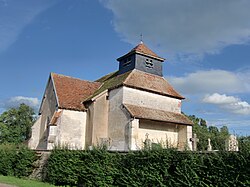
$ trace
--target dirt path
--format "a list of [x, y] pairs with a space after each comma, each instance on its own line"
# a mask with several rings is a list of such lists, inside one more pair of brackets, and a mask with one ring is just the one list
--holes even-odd
[[17, 187], [17, 186], [6, 184], [0, 183], [0, 187]]

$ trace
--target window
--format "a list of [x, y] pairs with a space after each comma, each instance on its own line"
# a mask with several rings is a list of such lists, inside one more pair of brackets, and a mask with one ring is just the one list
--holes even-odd
[[125, 67], [130, 65], [131, 63], [132, 62], [130, 57], [126, 59], [125, 59], [123, 63], [124, 68]]
[[153, 68], [153, 61], [150, 59], [145, 59], [145, 66], [148, 68]]

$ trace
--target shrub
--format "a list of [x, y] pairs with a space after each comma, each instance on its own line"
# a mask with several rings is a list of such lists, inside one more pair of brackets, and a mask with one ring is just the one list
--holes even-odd
[[28, 149], [26, 146], [22, 145], [17, 146], [13, 144], [3, 144], [1, 145], [0, 146], [0, 174], [3, 175], [7, 176], [7, 175], [11, 176], [15, 176], [19, 177], [28, 176], [30, 175], [33, 169], [33, 163], [36, 159], [35, 154], [32, 150]]
[[53, 150], [48, 162], [47, 175], [47, 181], [57, 185], [70, 185], [99, 186], [202, 186], [248, 186], [250, 183], [250, 177], [249, 152], [220, 152], [200, 153], [188, 151], [183, 152], [179, 152], [175, 150], [167, 149], [145, 150], [126, 153], [115, 153], [96, 149], [92, 151], [69, 150], [65, 149], [60, 150]]

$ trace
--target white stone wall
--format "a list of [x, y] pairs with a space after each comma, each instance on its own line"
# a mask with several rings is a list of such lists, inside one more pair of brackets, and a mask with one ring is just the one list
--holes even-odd
[[[55, 92], [52, 81], [53, 80], [49, 79], [45, 92], [43, 101], [41, 105], [41, 110], [40, 108], [41, 115], [39, 131], [40, 131], [38, 137], [35, 139], [39, 141], [38, 145], [36, 149], [47, 149], [47, 139], [48, 131], [47, 127], [53, 115], [57, 108], [57, 102]], [[36, 131], [35, 128], [39, 128], [38, 127], [34, 127], [34, 129], [32, 129]]]
[[[180, 125], [168, 124], [164, 122], [159, 122], [136, 119], [131, 119], [126, 109], [122, 108], [123, 104], [130, 104], [145, 107], [161, 110], [169, 111], [179, 113], [181, 112], [181, 100], [147, 92], [126, 87], [122, 87], [109, 91], [109, 120], [108, 137], [111, 138], [112, 143], [111, 150], [137, 150], [142, 148], [145, 140], [145, 135], [148, 134], [150, 139], [152, 143], [161, 143], [165, 146], [177, 147], [180, 140], [183, 147], [187, 146], [191, 148], [191, 141], [188, 140], [192, 137], [192, 126], [186, 126]], [[151, 126], [153, 128], [145, 128], [147, 126]]]
[[32, 132], [30, 140], [29, 138], [28, 147], [31, 149], [36, 149], [38, 147], [40, 134], [41, 118], [41, 116], [39, 116], [34, 124], [31, 129], [32, 129]]
[[169, 97], [144, 91], [139, 90], [131, 88], [125, 87], [123, 87], [123, 103], [150, 108], [155, 109], [168, 111], [172, 112], [181, 113], [181, 100], [179, 99]]
[[86, 112], [77, 111], [69, 110], [63, 110], [57, 126], [57, 134], [55, 142], [55, 145], [66, 146], [70, 148], [71, 149], [83, 149], [85, 148], [85, 144], [86, 124]]
[[187, 142], [188, 148], [189, 150], [193, 150], [191, 138], [192, 138], [192, 126], [187, 126]]
[[145, 142], [146, 138], [150, 140], [151, 143], [161, 144], [164, 147], [177, 147], [178, 141], [178, 130], [177, 125], [173, 124], [170, 124], [163, 122], [150, 121], [140, 120], [139, 124], [138, 135], [138, 141], [141, 143]]
[[108, 130], [108, 137], [110, 138], [111, 142], [110, 150], [128, 150], [129, 148], [129, 122], [130, 118], [129, 115], [123, 107], [122, 103], [123, 101], [123, 88], [116, 88], [118, 89], [111, 90], [109, 93], [109, 112], [108, 121], [109, 119], [108, 125], [109, 123]]

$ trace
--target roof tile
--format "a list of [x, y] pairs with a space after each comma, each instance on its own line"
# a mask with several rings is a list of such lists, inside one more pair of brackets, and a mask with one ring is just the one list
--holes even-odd
[[143, 72], [138, 70], [133, 70], [124, 82], [124, 86], [125, 85], [136, 88], [153, 92], [160, 94], [165, 95], [176, 98], [183, 99], [185, 98], [182, 96], [176, 91], [174, 89], [168, 82], [167, 80], [160, 76]]
[[83, 99], [84, 100], [95, 92], [101, 85], [101, 83], [97, 82], [91, 82], [74, 78], [67, 76], [66, 76], [53, 73], [51, 75], [54, 82], [54, 84], [58, 100], [58, 107], [64, 109], [78, 110], [81, 111], [86, 109], [82, 103]]
[[160, 121], [168, 122], [173, 123], [189, 125], [193, 125], [192, 121], [190, 120], [184, 115], [180, 113], [176, 113], [167, 111], [154, 109], [138, 106], [128, 104], [124, 104], [125, 107], [131, 115], [133, 117], [141, 119], [146, 119]]
[[141, 43], [139, 44], [134, 48], [130, 51], [133, 52], [137, 52], [152, 56], [159, 57], [159, 56], [147, 47], [144, 43]]

